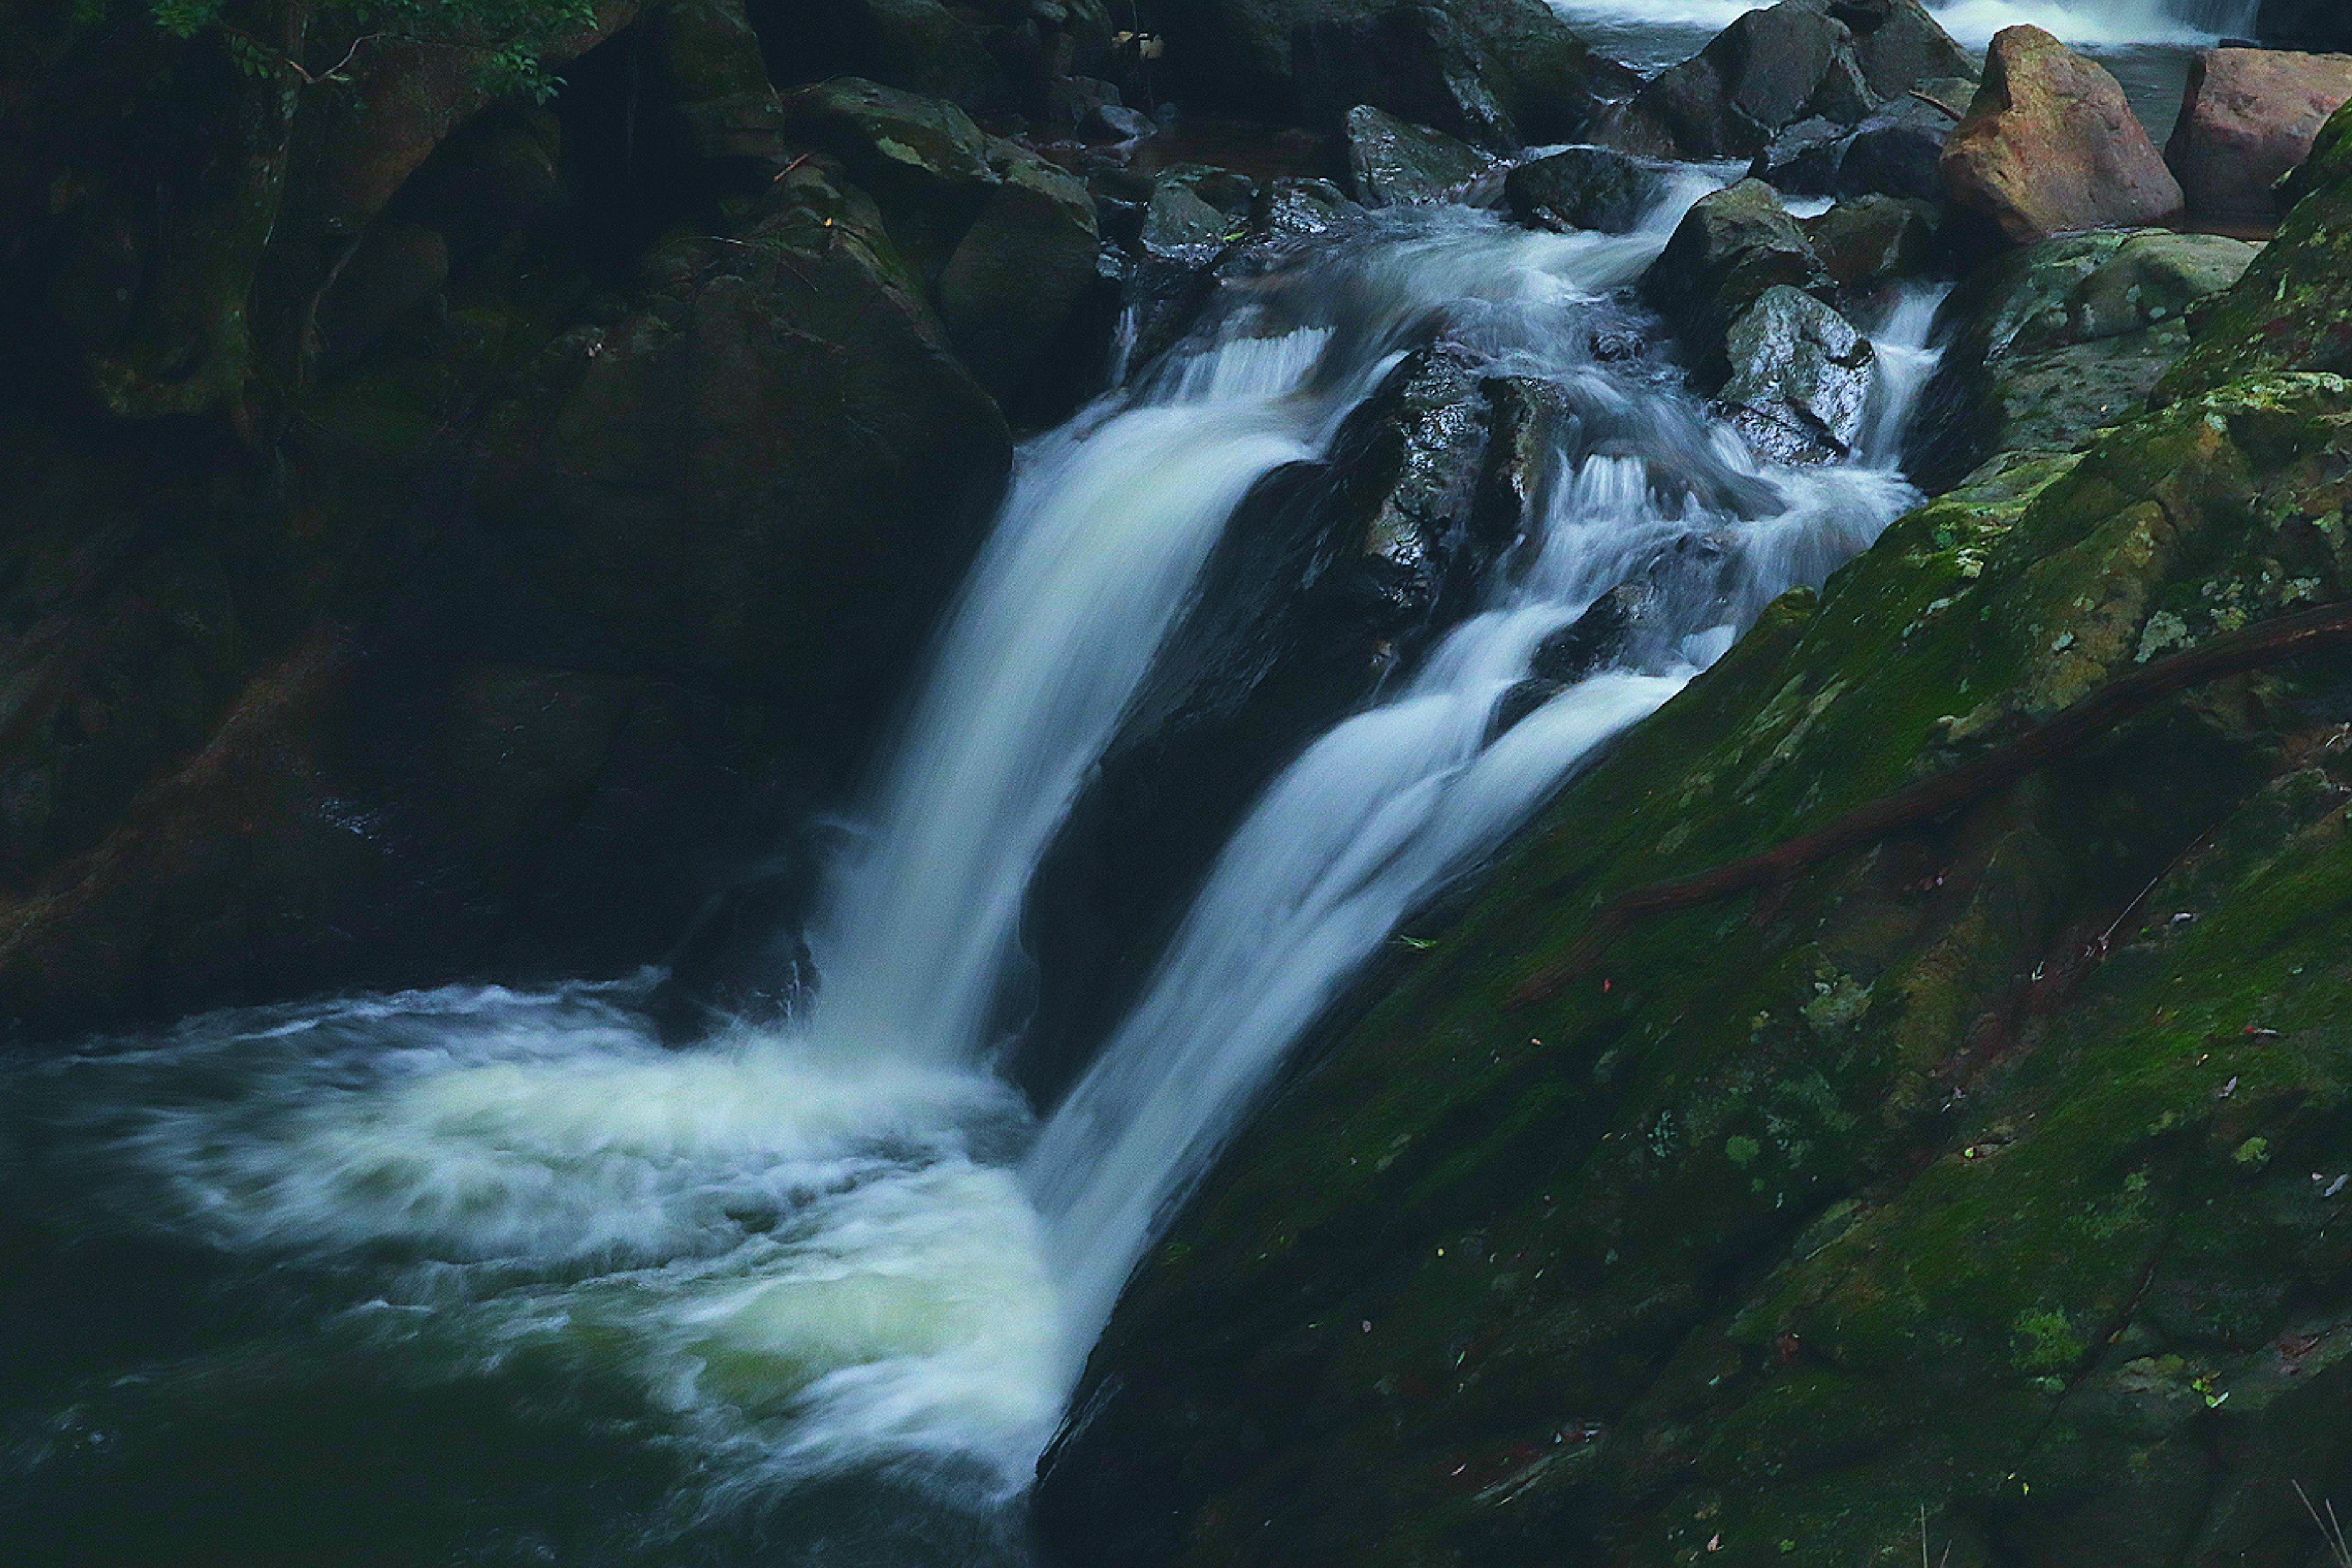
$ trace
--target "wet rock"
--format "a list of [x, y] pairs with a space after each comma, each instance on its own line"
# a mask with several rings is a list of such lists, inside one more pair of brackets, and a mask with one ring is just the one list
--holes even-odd
[[1144, 978], [1163, 938], [1241, 816], [1304, 743], [1370, 696], [1395, 669], [1475, 605], [1477, 582], [1513, 545], [1522, 521], [1496, 468], [1507, 458], [1495, 443], [1511, 395], [1463, 350], [1441, 342], [1412, 351], [1345, 423], [1326, 460], [1286, 466], [1263, 479], [1237, 510], [1204, 570], [1193, 605], [1174, 630], [1087, 792], [1074, 809], [1032, 891], [1027, 937], [1041, 963], [1040, 1005], [1015, 1069], [1032, 1094], [1049, 1102]]
[[2267, 229], [2282, 216], [2277, 186], [2305, 163], [2323, 125], [2352, 95], [2352, 56], [2315, 56], [2268, 50], [2224, 48], [2204, 51], [2192, 64], [2179, 120], [2166, 151], [2167, 160], [2182, 184], [2189, 217], [2201, 223]]
[[922, 275], [929, 278], [945, 264], [960, 237], [994, 195], [999, 177], [991, 163], [989, 141], [966, 113], [951, 102], [846, 77], [793, 90], [781, 100], [787, 128], [795, 140], [837, 157], [851, 179], [877, 202], [891, 237]]
[[2111, 74], [2035, 26], [2013, 26], [1997, 35], [1989, 50], [1982, 87], [1947, 143], [1940, 163], [1947, 193], [1955, 205], [1987, 218], [2012, 243], [2028, 243], [2067, 232], [2168, 223], [2183, 210], [2181, 188], [2149, 140]]
[[511, 580], [510, 601], [483, 612], [517, 626], [545, 616], [620, 657], [752, 691], [845, 724], [874, 671], [898, 666], [908, 624], [943, 592], [1006, 470], [1008, 435], [992, 401], [961, 363], [870, 203], [816, 162], [777, 184], [771, 212], [735, 241], [676, 240], [649, 262], [653, 296], [610, 328], [576, 328], [550, 349], [486, 422], [482, 506]]
[[2220, 237], [2146, 231], [2064, 237], [2032, 245], [1988, 265], [1953, 294], [1939, 314], [1937, 336], [1946, 343], [1942, 361], [1924, 396], [1910, 444], [1915, 474], [1932, 489], [1949, 484], [1997, 452], [2067, 448], [2088, 433], [2137, 409], [2188, 340], [2185, 321], [2192, 307], [2226, 290], [2252, 264], [2256, 247]]
[[1041, 160], [1024, 155], [1008, 160], [995, 189], [947, 261], [934, 288], [938, 311], [960, 359], [1003, 404], [1024, 400], [1044, 368], [1070, 369], [1061, 334], [1096, 280], [1099, 242], [1093, 204], [1080, 182]]
[[1168, 41], [1162, 78], [1184, 100], [1255, 115], [1315, 112], [1328, 121], [1360, 101], [1452, 131], [1493, 137], [1505, 145], [1573, 140], [1641, 85], [1638, 75], [1592, 54], [1545, 0], [1443, 0], [1437, 4], [1398, 4], [1396, 0], [1204, 0], [1168, 10], [1160, 24]]
[[1834, 191], [1838, 166], [1853, 127], [1815, 115], [1781, 127], [1756, 154], [1748, 170], [1750, 177], [1765, 181], [1785, 195], [1829, 195]]
[[1722, 343], [1731, 326], [1769, 289], [1781, 284], [1809, 291], [1827, 289], [1831, 279], [1799, 223], [1784, 209], [1775, 191], [1752, 178], [1705, 198], [1693, 207], [1640, 284], [1644, 299], [1674, 325], [1706, 363], [1720, 364]]
[[1570, 625], [1547, 637], [1538, 646], [1529, 666], [1533, 677], [1564, 685], [1575, 682], [1622, 660], [1625, 657], [1644, 617], [1654, 612], [1661, 597], [1656, 586], [1638, 580], [1618, 585], [1601, 596]]
[[1253, 216], [1253, 233], [1263, 237], [1276, 239], [1304, 237], [1322, 233], [1364, 209], [1329, 181], [1314, 178], [1285, 177], [1269, 182]]
[[1937, 209], [1928, 204], [1869, 194], [1841, 203], [1823, 215], [1800, 221], [1814, 250], [1844, 300], [1863, 300], [1895, 282], [1918, 276], [1927, 266], [1934, 237]]
[[1504, 182], [1505, 199], [1514, 216], [1528, 226], [1559, 231], [1581, 229], [1608, 233], [1628, 233], [1664, 191], [1664, 179], [1655, 166], [1618, 152], [1601, 148], [1576, 147], [1521, 164], [1512, 170]]
[[1953, 121], [1936, 107], [1907, 95], [1891, 101], [1853, 131], [1843, 145], [1829, 193], [1842, 197], [1875, 194], [1934, 203], [1942, 199], [1944, 193], [1940, 165], [1942, 151]]
[[1353, 195], [1370, 207], [1412, 205], [1445, 200], [1488, 167], [1491, 160], [1478, 150], [1453, 137], [1406, 121], [1366, 104], [1349, 110], [1346, 121], [1347, 158]]
[[1370, 105], [1389, 114], [1482, 144], [1507, 148], [1519, 143], [1518, 126], [1488, 83], [1501, 73], [1466, 26], [1442, 5], [1408, 3], [1368, 19], [1318, 19], [1300, 26], [1292, 43], [1293, 66], [1301, 111], [1311, 123], [1343, 124], [1355, 105]]
[[1799, 289], [1775, 285], [1731, 327], [1725, 345], [1732, 374], [1717, 396], [1730, 412], [1733, 424], [1757, 450], [1778, 460], [1794, 462], [1832, 460], [1850, 455], [1863, 433], [1876, 360], [1870, 342], [1832, 309]]
[[1867, 114], [1873, 97], [1854, 49], [1853, 35], [1820, 0], [1781, 0], [1779, 5], [1741, 16], [1693, 58], [1661, 74], [1635, 100], [1641, 110], [1665, 126], [1686, 154], [1700, 158], [1750, 157], [1763, 149], [1774, 133], [1802, 120], [1818, 117], [1850, 126]]

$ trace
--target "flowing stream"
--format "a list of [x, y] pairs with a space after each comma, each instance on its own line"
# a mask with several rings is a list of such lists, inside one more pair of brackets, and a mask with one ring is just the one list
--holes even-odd
[[[530, 992], [469, 987], [227, 1013], [0, 1069], [0, 1238], [37, 1268], [37, 1288], [1, 1291], [0, 1533], [41, 1563], [984, 1564], [1025, 1562], [1021, 1494], [1128, 1275], [1307, 1028], [1407, 915], [1477, 867], [1601, 746], [1671, 699], [1786, 587], [1820, 581], [1916, 499], [1894, 465], [1906, 413], [1927, 372], [1929, 296], [1906, 297], [1876, 325], [1880, 375], [1865, 449], [1849, 465], [1777, 469], [1753, 458], [1655, 353], [1594, 352], [1654, 332], [1621, 296], [1711, 179], [1688, 174], [1633, 235], [1533, 235], [1463, 208], [1380, 214], [1309, 244], [1232, 299], [1158, 365], [1024, 451], [1003, 514], [958, 602], [808, 932], [821, 989], [800, 1018], [668, 1052], [644, 1021], [647, 978]], [[1521, 540], [1463, 618], [1360, 710], [1311, 737], [1232, 835], [1137, 1001], [1059, 1106], [1033, 1108], [998, 1069], [1019, 1028], [1022, 902], [1042, 855], [1116, 731], [1244, 494], [1276, 467], [1318, 454], [1408, 349], [1434, 331], [1494, 371], [1550, 381], [1570, 410]], [[1545, 638], [1629, 578], [1657, 587], [1656, 609], [1615, 662], [1501, 725], [1496, 715]]]

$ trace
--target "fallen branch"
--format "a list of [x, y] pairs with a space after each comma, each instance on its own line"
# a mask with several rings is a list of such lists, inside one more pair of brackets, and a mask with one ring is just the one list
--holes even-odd
[[1966, 113], [1919, 89], [1910, 89], [1910, 95], [1942, 113], [1956, 122], [1966, 119]]
[[1509, 1006], [1520, 1007], [1552, 995], [1622, 925], [1642, 915], [1693, 907], [1738, 893], [1780, 884], [1824, 860], [1964, 805], [2069, 752], [2099, 732], [2184, 689], [2352, 642], [2352, 602], [2341, 602], [2279, 616], [2213, 638], [2198, 647], [2149, 663], [2115, 679], [2021, 736], [1969, 763], [1865, 803], [1823, 826], [1759, 853], [1692, 876], [1651, 883], [1621, 895], [1596, 910], [1587, 933], [1563, 958], [1524, 984], [1510, 996]]

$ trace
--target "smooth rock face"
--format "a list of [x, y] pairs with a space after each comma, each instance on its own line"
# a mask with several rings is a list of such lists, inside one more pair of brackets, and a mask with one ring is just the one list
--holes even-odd
[[1623, 153], [1601, 148], [1576, 147], [1513, 168], [1505, 183], [1505, 198], [1514, 216], [1530, 226], [1559, 231], [1580, 229], [1618, 234], [1630, 231], [1660, 194], [1664, 183], [1656, 167]]
[[1405, 5], [1367, 20], [1316, 20], [1300, 26], [1292, 45], [1300, 110], [1310, 123], [1342, 123], [1351, 107], [1364, 103], [1454, 136], [1492, 145], [1515, 146], [1520, 139], [1516, 121], [1489, 83], [1501, 74], [1476, 37], [1443, 5]]
[[1459, 139], [1410, 122], [1369, 105], [1360, 105], [1348, 113], [1346, 126], [1348, 163], [1355, 198], [1372, 207], [1408, 205], [1443, 200], [1487, 168], [1490, 159]]
[[2186, 88], [2181, 112], [2165, 153], [2182, 186], [2189, 216], [2202, 223], [2266, 228], [2281, 216], [2277, 184], [2308, 158], [2315, 138], [2331, 115], [2352, 97], [2352, 55], [2309, 55], [2271, 50], [2223, 48], [2206, 51], [2194, 61]]
[[2084, 230], [2168, 223], [2183, 211], [2182, 191], [2132, 111], [2113, 75], [2036, 26], [2014, 26], [1997, 34], [1989, 51], [1983, 82], [1966, 119], [1953, 132], [1940, 160], [1947, 192], [1954, 204], [1992, 220], [2005, 237], [2019, 244]]
[[1079, 181], [1039, 159], [1024, 156], [1008, 161], [1000, 184], [950, 257], [936, 283], [936, 305], [958, 355], [1000, 402], [1013, 402], [1028, 386], [1086, 291], [1095, 285], [1099, 241], [1093, 203]]
[[1797, 289], [1780, 285], [1769, 289], [1729, 331], [1725, 350], [1734, 373], [1717, 397], [1731, 412], [1732, 422], [1758, 449], [1786, 461], [1830, 460], [1851, 453], [1864, 428], [1876, 363], [1872, 344], [1835, 310]]
[[1751, 178], [1706, 197], [1695, 205], [1640, 284], [1645, 299], [1685, 335], [1704, 361], [1715, 363], [1719, 374], [1721, 343], [1731, 326], [1770, 288], [1781, 284], [1806, 290], [1827, 289], [1831, 279], [1801, 228], [1769, 186]]

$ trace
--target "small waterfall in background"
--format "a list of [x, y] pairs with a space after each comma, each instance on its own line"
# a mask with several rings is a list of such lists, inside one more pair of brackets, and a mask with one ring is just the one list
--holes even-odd
[[[0, 1161], [62, 1226], [200, 1258], [208, 1335], [103, 1386], [61, 1386], [32, 1424], [0, 1431], [0, 1491], [48, 1486], [51, 1515], [98, 1529], [147, 1445], [321, 1384], [359, 1388], [307, 1444], [454, 1389], [615, 1458], [614, 1475], [660, 1463], [650, 1500], [565, 1476], [562, 1507], [603, 1507], [598, 1563], [677, 1562], [677, 1542], [716, 1531], [764, 1562], [964, 1564], [1020, 1560], [1019, 1496], [1128, 1273], [1306, 1028], [1403, 917], [1490, 855], [1598, 747], [1668, 700], [1785, 587], [1819, 581], [1915, 500], [1890, 458], [1927, 365], [1927, 297], [1905, 300], [1878, 334], [1885, 370], [1869, 451], [1853, 466], [1764, 468], [1654, 360], [1599, 363], [1578, 329], [1652, 260], [1706, 181], [1693, 175], [1632, 236], [1533, 235], [1463, 208], [1377, 215], [1275, 269], [1141, 379], [1031, 446], [810, 935], [823, 984], [805, 1020], [665, 1052], [636, 1011], [643, 984], [442, 991], [223, 1014], [9, 1072]], [[1431, 325], [1496, 372], [1549, 380], [1573, 412], [1524, 541], [1474, 611], [1381, 696], [1304, 747], [1234, 834], [1133, 1010], [1044, 1122], [995, 1069], [1024, 889], [1243, 495], [1275, 467], [1315, 454]], [[1496, 712], [1543, 641], [1611, 587], [1651, 573], [1659, 609], [1617, 661], [1502, 725]], [[485, 1526], [475, 1563], [554, 1561], [521, 1523]]]

